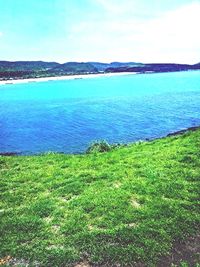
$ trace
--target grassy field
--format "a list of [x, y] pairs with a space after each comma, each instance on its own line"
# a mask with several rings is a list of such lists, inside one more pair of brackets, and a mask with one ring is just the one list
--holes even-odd
[[198, 201], [199, 197], [200, 159], [200, 130], [149, 142], [142, 142], [115, 149], [105, 153], [96, 153], [81, 155], [47, 154], [38, 156], [0, 156], [0, 184], [1, 196], [0, 219], [0, 265], [6, 266], [10, 265], [21, 266], [130, 266], [200, 266], [198, 262], [197, 247], [192, 247], [193, 254], [187, 257], [186, 252], [179, 258], [179, 262], [173, 262], [171, 255], [175, 245], [184, 243], [188, 240], [196, 240], [200, 221]]

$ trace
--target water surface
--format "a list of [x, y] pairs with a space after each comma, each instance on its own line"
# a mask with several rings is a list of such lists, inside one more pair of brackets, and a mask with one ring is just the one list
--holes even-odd
[[0, 85], [0, 152], [17, 152], [25, 154], [39, 153], [43, 152], [52, 151], [71, 153], [82, 152], [87, 148], [91, 141], [96, 140], [105, 139], [109, 142], [114, 143], [125, 143], [148, 138], [149, 139], [160, 137], [174, 131], [180, 130], [188, 127], [200, 125], [200, 71], [152, 74], [130, 75], [92, 78], [77, 80], [54, 81], [44, 82], [9, 85]]

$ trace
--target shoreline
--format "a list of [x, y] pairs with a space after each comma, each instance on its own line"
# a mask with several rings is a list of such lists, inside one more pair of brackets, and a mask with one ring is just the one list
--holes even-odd
[[[170, 132], [164, 136], [158, 137], [159, 138], [148, 139], [141, 140], [139, 141], [150, 142], [157, 140], [159, 140], [165, 138], [182, 135], [186, 133], [187, 132], [192, 132], [200, 129], [200, 125], [198, 126], [194, 126], [190, 127], [180, 130], [174, 132]], [[44, 154], [50, 152], [48, 151], [39, 153], [31, 154], [24, 154], [20, 152], [0, 152], [0, 157], [3, 156], [7, 157], [16, 156], [37, 156], [46, 155]], [[50, 151], [56, 154], [74, 155], [81, 155], [86, 153], [84, 152], [74, 153], [56, 152]], [[135, 142], [131, 142], [123, 144], [124, 145], [132, 145], [135, 143], [137, 143], [137, 141], [133, 141]]]
[[117, 73], [106, 73], [90, 74], [86, 74], [68, 75], [52, 77], [31, 78], [23, 79], [14, 79], [2, 80], [0, 81], [0, 85], [10, 85], [26, 83], [41, 82], [55, 81], [68, 80], [74, 80], [83, 79], [94, 78], [105, 77], [120, 76], [129, 75], [133, 75], [138, 74], [135, 72], [121, 72]]
[[[187, 72], [184, 70], [182, 71], [174, 71], [166, 72], [168, 71], [159, 72], [149, 71], [144, 73], [140, 72], [116, 72], [104, 73], [84, 74], [67, 75], [59, 76], [46, 77], [36, 78], [14, 79], [0, 80], [0, 86], [3, 85], [11, 85], [27, 83], [40, 82], [56, 81], [67, 80], [74, 80], [83, 79], [94, 78], [107, 77], [120, 76], [144, 74], [151, 74], [164, 73], [183, 72]], [[198, 70], [186, 70], [189, 71], [200, 71], [200, 69], [196, 69]]]

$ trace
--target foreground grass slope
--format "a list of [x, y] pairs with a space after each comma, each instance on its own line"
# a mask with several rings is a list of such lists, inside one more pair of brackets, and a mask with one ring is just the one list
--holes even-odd
[[[0, 157], [0, 178], [1, 197], [0, 220], [0, 248], [1, 258], [9, 256], [15, 259], [19, 266], [29, 263], [29, 266], [75, 266], [79, 263], [86, 262], [91, 265], [110, 266], [157, 266], [160, 258], [170, 252], [175, 241], [197, 235], [200, 221], [198, 201], [199, 196], [200, 158], [200, 130], [149, 142], [137, 143], [126, 147], [118, 148], [106, 153], [98, 153], [82, 155], [49, 154], [38, 156], [26, 156]], [[198, 262], [197, 255], [193, 256], [194, 265]]]

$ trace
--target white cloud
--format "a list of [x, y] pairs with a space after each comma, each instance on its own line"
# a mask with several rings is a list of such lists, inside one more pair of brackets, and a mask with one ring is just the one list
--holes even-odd
[[[200, 2], [193, 2], [171, 11], [165, 12], [162, 16], [149, 19], [135, 16], [126, 16], [127, 9], [123, 9], [123, 5], [117, 0], [97, 0], [106, 10], [110, 12], [108, 17], [103, 19], [89, 20], [72, 27], [68, 44], [71, 44], [72, 55], [74, 54], [74, 60], [79, 60], [84, 61], [88, 60], [111, 61], [116, 60], [123, 61], [158, 62], [166, 62], [195, 63], [200, 60], [200, 36], [198, 33], [198, 28], [200, 24]], [[131, 4], [132, 1], [126, 0]], [[76, 49], [76, 53], [72, 51]], [[119, 3], [114, 5], [117, 1]]]
[[111, 2], [113, 1], [105, 0], [98, 0], [96, 1], [97, 3], [98, 4], [107, 11], [110, 12], [116, 12], [120, 11], [118, 5], [115, 4], [115, 5]]
[[[185, 6], [171, 12], [167, 12], [164, 16], [151, 20], [147, 22], [140, 23], [137, 26], [139, 32], [135, 33], [131, 32], [131, 26], [130, 29], [130, 35], [126, 37], [130, 44], [131, 43], [138, 42], [138, 46], [134, 46], [144, 61], [148, 60], [153, 61], [162, 61], [171, 62], [175, 61], [180, 62], [192, 62], [199, 61], [200, 57], [200, 36], [198, 33], [198, 25], [200, 25], [200, 3], [193, 3], [193, 4]], [[134, 23], [132, 25], [134, 28]]]
[[96, 0], [96, 3], [100, 5], [104, 10], [110, 14], [123, 14], [130, 11], [131, 10], [135, 10], [136, 6], [136, 5], [135, 1], [129, 0], [122, 1], [120, 0]]
[[3, 34], [2, 31], [1, 33], [0, 31], [0, 38]]

